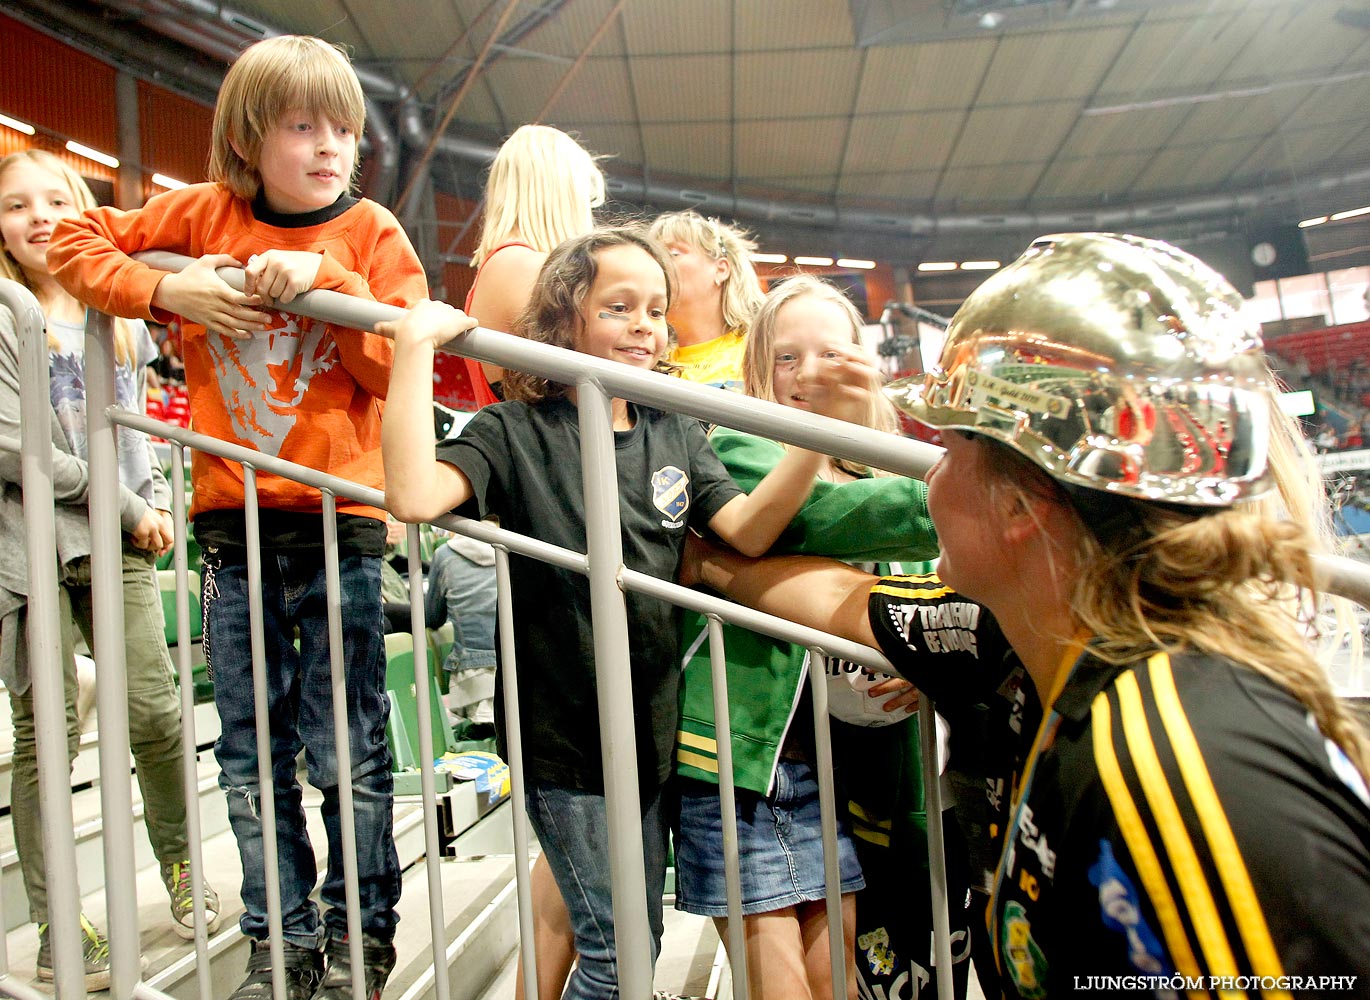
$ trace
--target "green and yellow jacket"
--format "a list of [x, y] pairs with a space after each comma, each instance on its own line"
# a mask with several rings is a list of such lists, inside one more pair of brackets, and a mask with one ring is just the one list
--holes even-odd
[[[873, 477], [844, 483], [816, 482], [804, 505], [772, 549], [772, 553], [821, 555], [852, 562], [924, 561], [937, 556], [936, 535], [927, 512], [925, 483], [904, 477]], [[766, 795], [770, 789], [780, 748], [800, 700], [807, 671], [807, 650], [729, 624], [724, 626], [735, 785]], [[684, 617], [681, 717], [677, 743], [677, 774], [717, 784], [718, 762], [706, 618], [687, 611]], [[710, 436], [712, 446], [739, 486], [750, 493], [784, 456], [784, 448], [776, 442], [719, 426]]]

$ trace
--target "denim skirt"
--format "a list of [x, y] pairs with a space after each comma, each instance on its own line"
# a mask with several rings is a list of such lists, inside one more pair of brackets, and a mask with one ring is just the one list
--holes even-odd
[[[818, 781], [809, 763], [780, 760], [770, 797], [744, 789], [736, 791], [739, 850], [743, 914], [765, 913], [825, 897]], [[717, 785], [694, 780], [681, 782], [680, 825], [675, 846], [677, 895], [677, 909], [710, 917], [727, 917], [727, 907], [722, 842], [722, 825]], [[841, 891], [849, 894], [865, 886], [851, 838], [839, 811], [838, 848]]]

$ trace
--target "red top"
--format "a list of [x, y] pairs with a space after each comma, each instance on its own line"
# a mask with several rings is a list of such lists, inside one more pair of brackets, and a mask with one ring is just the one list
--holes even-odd
[[[462, 358], [461, 360], [472, 388], [477, 409], [499, 401], [485, 376], [480, 363], [472, 359]], [[482, 262], [466, 298], [464, 308], [469, 314], [481, 273], [495, 255], [503, 249], [514, 246], [520, 246], [535, 250], [531, 245], [520, 241], [510, 241], [498, 245]]]

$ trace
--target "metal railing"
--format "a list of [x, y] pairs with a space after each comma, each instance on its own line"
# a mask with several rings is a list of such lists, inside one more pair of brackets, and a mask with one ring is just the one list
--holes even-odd
[[[710, 618], [732, 964], [736, 995], [746, 995], [730, 747], [720, 622], [733, 623], [823, 653], [897, 674], [883, 655], [873, 649], [626, 569], [622, 561], [610, 399], [624, 398], [921, 479], [941, 453], [934, 446], [478, 328], [448, 345], [458, 354], [577, 386], [586, 502], [587, 553], [581, 554], [451, 514], [433, 523], [495, 545], [503, 676], [508, 728], [521, 940], [533, 942], [531, 904], [508, 555], [515, 552], [590, 577], [620, 986], [624, 997], [649, 997], [652, 983], [636, 766], [610, 749], [635, 745], [624, 591], [647, 593]], [[188, 447], [240, 462], [245, 476], [252, 659], [256, 681], [261, 797], [267, 856], [268, 913], [276, 997], [284, 996], [269, 750], [266, 746], [259, 542], [255, 488], [257, 472], [286, 476], [323, 492], [328, 608], [339, 760], [349, 760], [343, 698], [334, 498], [339, 496], [383, 508], [381, 492], [113, 407], [113, 364], [109, 319], [91, 314], [86, 343], [94, 590], [100, 663], [101, 774], [113, 995], [120, 999], [165, 997], [140, 980], [123, 663], [114, 426], [128, 426], [172, 441], [178, 636], [188, 635], [184, 451]], [[64, 732], [56, 620], [50, 443], [47, 438], [47, 353], [38, 306], [21, 286], [0, 280], [0, 301], [16, 316], [22, 353], [23, 465], [29, 556], [35, 713], [40, 734]], [[39, 769], [44, 791], [52, 938], [59, 994], [75, 997], [82, 989], [82, 959], [76, 928], [80, 905], [71, 850], [70, 799], [63, 740], [39, 740]], [[846, 993], [835, 841], [836, 821], [823, 671], [811, 668], [835, 996]], [[937, 967], [939, 998], [951, 996], [951, 960], [933, 725], [922, 725], [922, 740]], [[421, 775], [433, 959], [437, 1000], [448, 1000], [434, 779], [429, 765]], [[403, 312], [395, 307], [325, 291], [311, 291], [293, 301], [288, 311], [349, 328], [366, 330]], [[1322, 561], [1330, 589], [1370, 605], [1370, 567], [1341, 558]], [[183, 718], [193, 729], [185, 743], [187, 788], [194, 792], [193, 687], [188, 646], [178, 650]], [[428, 672], [414, 657], [421, 757], [427, 766], [434, 758]], [[425, 629], [416, 526], [408, 527], [414, 649], [422, 649]], [[355, 854], [344, 861], [353, 969], [362, 969]], [[203, 907], [197, 898], [195, 920], [200, 997], [210, 1000]], [[345, 843], [351, 844], [350, 774], [339, 768]], [[0, 975], [0, 993], [31, 1000], [42, 996], [10, 975]], [[536, 997], [535, 955], [524, 947], [524, 975], [528, 1000]], [[190, 259], [147, 253], [143, 261], [175, 271]], [[192, 878], [200, 885], [199, 839], [192, 828]], [[241, 288], [242, 271], [225, 267], [219, 274]], [[352, 994], [362, 1000], [360, 974]], [[0, 974], [8, 968], [0, 948]]]

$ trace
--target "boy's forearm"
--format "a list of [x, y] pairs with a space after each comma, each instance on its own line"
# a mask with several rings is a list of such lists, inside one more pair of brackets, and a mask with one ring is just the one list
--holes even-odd
[[[315, 287], [339, 291], [408, 309], [428, 295], [426, 276], [418, 259], [407, 242], [395, 237], [380, 242], [368, 267], [369, 281], [347, 270], [330, 254], [324, 253]], [[392, 344], [385, 338], [363, 332], [339, 329], [335, 333], [343, 366], [363, 388], [379, 398], [386, 398], [394, 356]]]
[[165, 321], [170, 315], [158, 317], [153, 310], [153, 297], [164, 273], [135, 261], [121, 249], [116, 240], [95, 217], [84, 216], [76, 219], [62, 220], [55, 229], [48, 248], [48, 263], [54, 278], [72, 295], [87, 305], [110, 315]]

